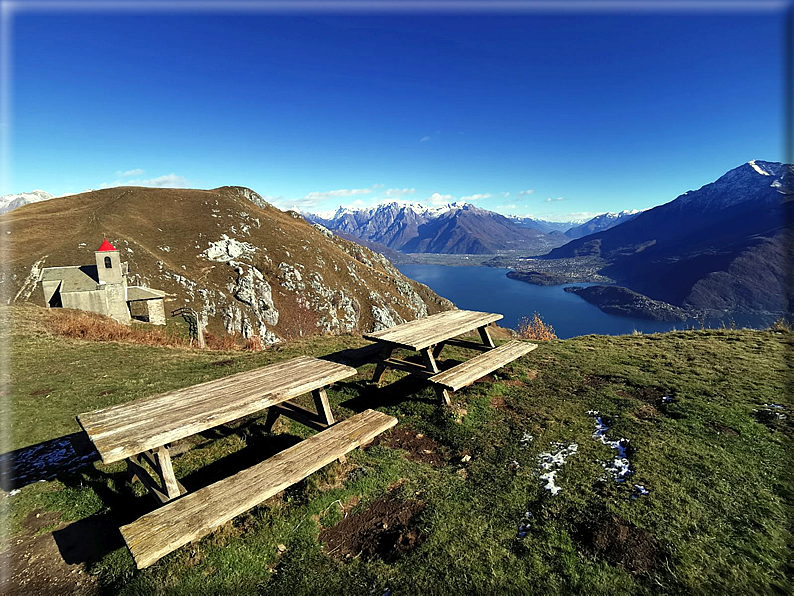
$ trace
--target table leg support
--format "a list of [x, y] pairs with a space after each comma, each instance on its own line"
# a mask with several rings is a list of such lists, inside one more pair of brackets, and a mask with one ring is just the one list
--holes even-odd
[[437, 393], [440, 401], [442, 405], [451, 406], [451, 396], [449, 390], [443, 387], [437, 386]]
[[385, 347], [382, 351], [380, 357], [381, 361], [377, 363], [375, 371], [373, 376], [372, 383], [379, 384], [386, 369], [386, 365], [384, 361], [391, 357], [395, 348]]
[[440, 372], [434, 358], [432, 348], [427, 348], [420, 351], [425, 365], [429, 372], [436, 373]]
[[[150, 494], [159, 504], [163, 504], [178, 497], [187, 492], [183, 485], [177, 480], [174, 474], [171, 459], [167, 447], [162, 446], [154, 450], [143, 452], [127, 459], [128, 472], [132, 481], [139, 480], [148, 490]], [[158, 477], [159, 481], [155, 480], [145, 467], [143, 463], [148, 464]]]
[[[312, 394], [318, 415], [325, 424], [330, 425], [334, 424], [335, 422], [330, 406], [325, 389], [322, 388], [312, 391]], [[345, 455], [343, 455], [338, 458], [339, 463], [343, 464], [347, 462]]]
[[486, 325], [478, 328], [478, 331], [482, 340], [483, 344], [490, 348], [494, 348], [495, 344], [490, 336]]
[[264, 431], [270, 433], [275, 423], [278, 419], [280, 415], [280, 412], [277, 407], [269, 407], [266, 420], [264, 427]]

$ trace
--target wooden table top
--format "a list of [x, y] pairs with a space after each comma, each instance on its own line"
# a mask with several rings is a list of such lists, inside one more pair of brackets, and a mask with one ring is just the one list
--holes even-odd
[[296, 358], [155, 396], [78, 415], [78, 421], [93, 443], [104, 463], [112, 463], [257, 412], [276, 404], [327, 386], [332, 383], [358, 374], [354, 368], [336, 363], [306, 356]]
[[372, 341], [383, 342], [418, 351], [504, 318], [502, 314], [463, 310], [451, 310], [412, 321], [373, 333], [363, 335], [364, 338]]

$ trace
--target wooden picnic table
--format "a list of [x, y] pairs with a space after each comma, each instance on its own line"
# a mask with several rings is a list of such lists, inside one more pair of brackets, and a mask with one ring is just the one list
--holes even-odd
[[[446, 344], [484, 350], [493, 348], [494, 344], [487, 330], [487, 326], [503, 318], [502, 314], [463, 310], [451, 310], [412, 321], [373, 333], [362, 335], [366, 339], [377, 342], [383, 346], [373, 379], [375, 383], [379, 383], [386, 368], [393, 368], [424, 376], [431, 376], [439, 372], [436, 360]], [[393, 352], [400, 348], [417, 351], [423, 356], [423, 366], [392, 357]], [[455, 337], [478, 329], [482, 343], [456, 339]]]
[[[77, 420], [106, 464], [126, 460], [131, 478], [141, 480], [160, 507], [120, 530], [139, 567], [147, 566], [174, 549], [198, 538], [336, 459], [343, 460], [346, 453], [368, 442], [378, 434], [397, 423], [396, 419], [376, 411], [368, 410], [335, 424], [325, 390], [332, 383], [356, 375], [355, 368], [305, 355], [292, 359], [167, 393], [78, 415]], [[268, 415], [264, 430], [269, 431], [279, 416], [284, 415], [322, 432], [257, 465], [189, 494], [174, 475], [169, 447], [172, 443], [229, 422], [266, 410]], [[313, 412], [290, 401], [306, 393], [312, 393], [317, 412]]]
[[[449, 393], [469, 384], [537, 347], [537, 345], [513, 340], [497, 349], [488, 332], [488, 326], [503, 318], [502, 314], [464, 310], [451, 310], [412, 321], [373, 333], [362, 335], [366, 339], [376, 342], [382, 346], [372, 381], [380, 383], [386, 368], [393, 368], [426, 378], [431, 382], [437, 384], [441, 401], [447, 404], [451, 403]], [[481, 355], [447, 371], [440, 372], [436, 360], [446, 345], [453, 345], [492, 353]], [[393, 357], [396, 349], [407, 349], [419, 352], [424, 360], [422, 365]], [[457, 337], [475, 330], [479, 332], [481, 342], [465, 340]]]

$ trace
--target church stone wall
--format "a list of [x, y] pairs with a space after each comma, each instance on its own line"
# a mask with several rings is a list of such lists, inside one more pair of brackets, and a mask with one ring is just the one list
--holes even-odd
[[126, 289], [125, 284], [104, 284], [105, 291], [107, 295], [107, 303], [108, 315], [117, 320], [124, 323], [129, 323], [131, 319], [129, 310], [126, 301]]
[[59, 285], [62, 283], [61, 280], [54, 280], [50, 281], [42, 281], [41, 285], [44, 296], [45, 305], [49, 308], [51, 299], [55, 293], [58, 289]]
[[104, 315], [108, 315], [108, 307], [106, 294], [104, 290], [95, 290], [91, 291], [69, 292], [60, 294], [63, 307], [94, 312]]
[[152, 300], [147, 300], [146, 302], [148, 310], [149, 320], [150, 324], [162, 325], [166, 324], [164, 305], [164, 299], [154, 299]]

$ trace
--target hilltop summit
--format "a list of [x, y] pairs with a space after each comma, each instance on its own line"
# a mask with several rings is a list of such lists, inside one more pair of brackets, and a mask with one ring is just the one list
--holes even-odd
[[268, 343], [305, 334], [369, 331], [451, 308], [452, 304], [421, 284], [403, 276], [384, 256], [307, 223], [301, 216], [275, 208], [249, 188], [225, 187], [209, 190], [119, 187], [57, 198], [19, 208], [0, 217], [0, 230], [6, 241], [6, 270], [0, 276], [8, 302], [25, 301], [45, 304], [36, 287], [41, 268], [82, 263], [104, 236], [130, 262], [130, 283], [166, 291], [166, 315], [180, 306], [191, 306], [208, 321], [210, 330], [261, 336]]

